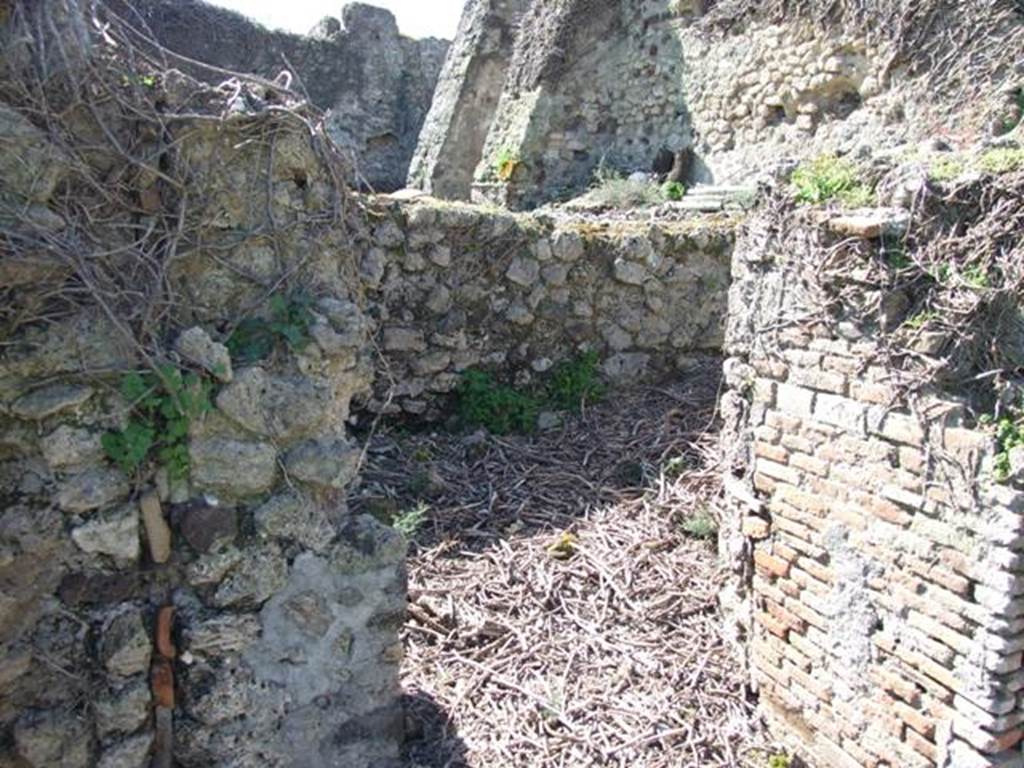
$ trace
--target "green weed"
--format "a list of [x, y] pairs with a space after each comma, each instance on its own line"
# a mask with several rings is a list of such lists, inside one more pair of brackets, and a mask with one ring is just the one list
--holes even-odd
[[947, 153], [938, 157], [929, 166], [928, 171], [928, 175], [931, 180], [942, 182], [947, 181], [951, 181], [961, 176], [965, 171], [967, 167], [965, 162], [962, 157], [954, 154]]
[[125, 429], [117, 432], [109, 432], [102, 436], [101, 443], [106, 455], [126, 472], [134, 472], [153, 456], [164, 465], [173, 479], [186, 479], [189, 471], [188, 436], [191, 423], [212, 409], [211, 400], [212, 384], [194, 373], [184, 373], [173, 366], [163, 365], [155, 372], [140, 374], [136, 372], [125, 375], [120, 388], [121, 395], [131, 404], [131, 417]]
[[425, 523], [429, 507], [424, 504], [420, 504], [413, 508], [397, 513], [392, 520], [392, 527], [399, 531], [408, 539], [413, 539]]
[[671, 201], [678, 201], [682, 200], [686, 193], [686, 187], [682, 183], [675, 181], [667, 182], [662, 186], [662, 193], [665, 199]]
[[583, 403], [596, 401], [603, 397], [606, 389], [598, 374], [598, 353], [591, 351], [557, 365], [543, 383], [529, 391], [521, 391], [496, 381], [491, 374], [478, 370], [469, 370], [463, 373], [462, 380], [457, 390], [458, 408], [463, 423], [473, 426], [482, 426], [494, 434], [529, 433], [534, 431], [539, 413], [544, 409], [578, 411]]
[[1003, 147], [989, 150], [982, 154], [978, 161], [979, 168], [986, 172], [994, 174], [1004, 174], [1024, 169], [1024, 149]]
[[789, 756], [779, 753], [769, 755], [768, 762], [768, 768], [791, 768], [792, 760]]
[[692, 516], [683, 520], [680, 526], [684, 533], [693, 538], [704, 540], [712, 539], [717, 536], [718, 528], [717, 523], [713, 517], [705, 511], [699, 511]]
[[910, 318], [905, 321], [905, 325], [909, 328], [916, 330], [922, 328], [929, 322], [938, 318], [939, 314], [933, 311], [928, 311], [919, 313]]
[[465, 423], [484, 427], [494, 434], [502, 435], [514, 432], [532, 432], [536, 425], [536, 420], [542, 405], [539, 399], [496, 382], [490, 374], [476, 369], [464, 372], [457, 392], [460, 416]]
[[292, 351], [301, 351], [311, 340], [309, 329], [313, 323], [313, 317], [311, 312], [312, 300], [305, 296], [299, 295], [289, 298], [277, 294], [269, 299], [270, 318], [246, 318], [240, 322], [226, 343], [233, 360], [243, 364], [256, 362], [269, 356], [280, 342], [284, 342]]
[[1017, 407], [1011, 409], [1008, 413], [995, 420], [989, 415], [983, 416], [979, 421], [984, 425], [995, 425], [995, 435], [998, 447], [998, 451], [994, 458], [994, 464], [993, 468], [995, 480], [1000, 483], [1006, 482], [1010, 477], [1012, 469], [1010, 459], [1010, 452], [1017, 447], [1024, 446], [1024, 411]]
[[598, 367], [599, 355], [594, 351], [589, 351], [574, 359], [563, 362], [553, 369], [547, 389], [548, 404], [564, 410], [579, 410], [584, 402], [600, 400], [603, 396], [606, 388], [599, 378]]
[[849, 206], [862, 206], [872, 203], [873, 194], [872, 189], [859, 178], [857, 167], [849, 161], [833, 156], [823, 156], [814, 160], [802, 163], [793, 174], [791, 182], [795, 190], [795, 198], [798, 202], [808, 204], [820, 204], [834, 200]]
[[499, 150], [494, 162], [494, 171], [499, 180], [504, 181], [510, 181], [521, 162], [519, 157], [510, 147], [504, 147]]

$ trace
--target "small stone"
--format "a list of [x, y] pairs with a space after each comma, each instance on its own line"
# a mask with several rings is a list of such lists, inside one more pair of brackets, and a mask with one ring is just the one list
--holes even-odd
[[220, 381], [226, 383], [232, 381], [233, 373], [231, 359], [229, 351], [226, 346], [213, 340], [206, 331], [198, 327], [193, 327], [181, 333], [175, 343], [175, 349], [185, 359], [201, 367], [216, 377]]
[[234, 608], [257, 609], [275, 593], [281, 589], [287, 580], [288, 568], [287, 562], [276, 545], [269, 545], [264, 550], [248, 551], [242, 560], [219, 586], [213, 598], [213, 604], [222, 608], [230, 607]]
[[290, 450], [285, 458], [285, 466], [289, 474], [299, 480], [317, 486], [339, 489], [347, 487], [357, 474], [361, 457], [361, 451], [351, 443], [343, 439], [334, 440], [313, 440], [304, 442]]
[[834, 233], [846, 236], [868, 239], [874, 239], [882, 237], [895, 238], [900, 238], [905, 235], [910, 223], [910, 216], [907, 211], [900, 209], [878, 209], [829, 218], [827, 224]]
[[65, 511], [75, 513], [85, 513], [110, 504], [128, 495], [130, 488], [127, 479], [123, 473], [112, 468], [94, 468], [69, 477], [61, 485], [57, 494], [58, 505]]
[[231, 497], [244, 497], [260, 495], [269, 491], [277, 479], [277, 452], [271, 444], [244, 442], [222, 438], [192, 439], [190, 444], [191, 478], [195, 487], [221, 495]]
[[641, 378], [646, 372], [650, 361], [650, 356], [644, 353], [617, 353], [609, 358], [602, 366], [602, 372], [610, 379], [617, 382], [630, 381]]
[[243, 614], [219, 616], [200, 623], [187, 630], [185, 636], [187, 647], [191, 653], [198, 656], [219, 657], [241, 653], [259, 638], [261, 629], [257, 616]]
[[560, 413], [549, 411], [543, 411], [538, 415], [537, 422], [537, 428], [541, 431], [548, 431], [559, 427], [562, 423], [563, 419]]
[[259, 533], [267, 538], [293, 541], [311, 550], [322, 552], [330, 545], [335, 535], [335, 528], [322, 505], [293, 492], [274, 496], [254, 512], [254, 522]]
[[506, 277], [514, 283], [523, 287], [529, 287], [536, 283], [540, 273], [539, 265], [535, 260], [521, 257], [516, 257], [512, 262], [506, 272]]
[[88, 430], [76, 428], [66, 425], [62, 425], [41, 441], [43, 456], [51, 469], [66, 469], [101, 462], [104, 455], [99, 435]]
[[359, 269], [360, 275], [366, 283], [369, 288], [374, 289], [379, 288], [385, 275], [387, 261], [388, 257], [386, 251], [380, 248], [370, 248], [360, 261]]
[[330, 560], [332, 569], [337, 572], [347, 574], [355, 574], [377, 569], [381, 569], [402, 562], [405, 556], [407, 545], [403, 536], [392, 527], [384, 525], [369, 515], [360, 515], [349, 520], [341, 529], [339, 540], [331, 550]]
[[140, 510], [152, 561], [158, 564], [166, 563], [170, 559], [172, 536], [171, 531], [163, 515], [160, 499], [157, 492], [151, 492], [144, 495], [140, 502]]
[[100, 654], [106, 669], [112, 674], [123, 677], [128, 677], [148, 671], [150, 662], [152, 645], [137, 610], [128, 610], [115, 616], [102, 633], [100, 644]]
[[220, 583], [243, 559], [242, 553], [237, 548], [229, 548], [223, 551], [201, 557], [190, 565], [185, 576], [191, 586], [199, 588], [212, 586]]
[[438, 267], [446, 268], [450, 266], [452, 262], [451, 249], [448, 247], [439, 245], [430, 250], [428, 254], [429, 260]]
[[182, 514], [180, 530], [183, 537], [197, 552], [204, 554], [221, 549], [225, 546], [234, 543], [238, 533], [237, 514], [235, 509], [231, 507], [214, 506], [200, 502], [193, 505]]
[[106, 750], [102, 754], [97, 768], [146, 768], [149, 764], [149, 754], [153, 741], [153, 733], [144, 733], [133, 737]]
[[57, 384], [35, 390], [15, 401], [11, 409], [12, 414], [19, 418], [30, 420], [40, 420], [67, 410], [76, 408], [82, 405], [92, 397], [94, 390], [90, 387], [82, 385]]
[[19, 719], [14, 729], [14, 740], [17, 754], [33, 768], [85, 768], [91, 764], [89, 745], [90, 739], [86, 723], [80, 718], [71, 713], [51, 711], [47, 712], [30, 712]]
[[578, 233], [562, 230], [554, 233], [551, 240], [551, 249], [554, 256], [561, 261], [570, 262], [576, 261], [584, 255], [585, 249], [584, 243], [582, 238]]
[[421, 331], [403, 328], [389, 328], [384, 330], [383, 339], [383, 346], [386, 351], [407, 352], [418, 352], [423, 351], [428, 347]]
[[140, 555], [139, 530], [139, 517], [133, 505], [123, 505], [115, 510], [72, 530], [71, 535], [72, 539], [81, 550], [90, 554], [99, 554], [111, 557], [121, 566], [137, 562]]
[[131, 733], [139, 729], [148, 718], [151, 697], [148, 683], [143, 678], [120, 689], [108, 690], [96, 699], [95, 705], [98, 731], [101, 739], [106, 740], [109, 735], [117, 733]]
[[227, 416], [248, 430], [262, 436], [272, 437], [279, 441], [287, 442], [313, 433], [320, 425], [331, 404], [331, 392], [327, 386], [319, 386], [305, 377], [286, 378], [269, 374], [258, 366], [241, 371], [232, 383], [224, 388], [216, 398], [217, 407]]
[[614, 274], [616, 279], [623, 283], [640, 286], [644, 284], [648, 278], [648, 273], [644, 266], [636, 263], [619, 258], [614, 261]]

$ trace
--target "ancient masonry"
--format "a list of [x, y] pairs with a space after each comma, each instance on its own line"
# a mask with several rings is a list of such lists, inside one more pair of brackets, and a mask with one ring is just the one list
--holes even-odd
[[[408, 181], [439, 196], [497, 202], [516, 208], [528, 208], [585, 190], [599, 167], [623, 172], [669, 170], [681, 152], [685, 182], [732, 182], [784, 154], [782, 144], [802, 155], [811, 144], [823, 148], [857, 139], [849, 116], [856, 111], [860, 128], [886, 125], [893, 140], [907, 127], [890, 118], [896, 105], [912, 111], [913, 105], [892, 98], [887, 88], [898, 73], [883, 72], [887, 52], [860, 39], [796, 23], [780, 25], [750, 20], [728, 35], [712, 35], [699, 26], [706, 4], [700, 0], [538, 1], [530, 3], [475, 0], [469, 4], [424, 129]], [[510, 55], [509, 30], [518, 30]]]
[[[0, 261], [0, 287], [14, 332], [0, 345], [0, 765], [21, 768], [166, 766], [283, 766], [397, 768], [403, 727], [398, 671], [406, 604], [405, 541], [396, 530], [346, 509], [345, 491], [358, 476], [363, 450], [349, 426], [384, 413], [418, 420], [444, 417], [461, 372], [481, 366], [522, 385], [582, 351], [593, 350], [612, 383], [684, 373], [695, 355], [725, 350], [726, 476], [721, 551], [731, 575], [722, 599], [743, 662], [775, 734], [815, 768], [1018, 768], [1024, 764], [1024, 495], [992, 480], [993, 440], [967, 422], [965, 404], [934, 390], [910, 397], [876, 337], [875, 317], [851, 315], [837, 325], [804, 322], [821, 306], [821, 264], [838, 237], [878, 237], [838, 220], [731, 218], [598, 220], [547, 212], [523, 214], [431, 199], [352, 198], [338, 185], [339, 164], [296, 104], [265, 81], [209, 89], [182, 69], [221, 84], [218, 74], [176, 58], [150, 82], [116, 79], [112, 93], [160, 106], [149, 124], [136, 112], [68, 110], [58, 132], [4, 88], [0, 114], [0, 223], [7, 243], [32, 243]], [[735, 35], [704, 36], [695, 25], [708, 3], [653, 0], [472, 0], [447, 63], [411, 170], [414, 181], [441, 194], [527, 207], [584, 186], [601, 161], [631, 170], [690, 155], [689, 180], [722, 179], [788, 141], [809, 152], [843, 143], [852, 150], [864, 125], [884, 126], [893, 105], [879, 51], [866, 42], [793, 24], [746, 21]], [[329, 124], [372, 185], [402, 184], [445, 45], [401, 39], [389, 14], [356, 4], [309, 39], [269, 32], [203, 5], [149, 0], [113, 6], [180, 53], [273, 78], [291, 62], [313, 101], [333, 109]], [[116, 459], [132, 447], [110, 445], [157, 388], [210, 397], [155, 468]], [[47, 34], [90, 39], [82, 8], [68, 0], [28, 33], [13, 35], [6, 5], [0, 4], [0, 84], [45, 63], [51, 78], [76, 61], [57, 58]], [[89, 279], [116, 284], [130, 266], [143, 276], [127, 301], [133, 323], [169, 331], [140, 345], [108, 302], [74, 304]], [[301, 286], [305, 344], [261, 336], [283, 286]], [[168, 257], [110, 262], [156, 232], [177, 244]], [[130, 139], [143, 162], [95, 146], [111, 136]], [[54, 284], [68, 293], [44, 319], [22, 322], [48, 304]], [[245, 321], [257, 322], [247, 343], [226, 346]], [[161, 348], [170, 368], [153, 368], [151, 354]], [[36, 3], [15, 4], [38, 22]]]
[[[413, 40], [400, 35], [394, 16], [389, 11], [361, 3], [349, 3], [343, 8], [341, 21], [327, 16], [306, 36], [269, 30], [237, 14], [196, 0], [145, 0], [123, 4], [120, 0], [112, 5], [122, 8], [125, 17], [143, 26], [166, 48], [191, 60], [235, 72], [254, 73], [273, 80], [283, 71], [294, 71], [294, 88], [308, 95], [314, 104], [328, 112], [328, 128], [335, 142], [352, 153], [357, 174], [353, 181], [379, 192], [391, 192], [404, 186], [410, 163], [449, 43], [436, 39]], [[167, 64], [215, 85], [230, 77], [225, 72], [171, 58]]]
[[733, 461], [726, 483], [728, 522], [721, 544], [723, 556], [736, 567], [732, 588], [722, 602], [731, 609], [763, 711], [780, 735], [815, 766], [861, 768], [869, 766], [984, 768], [1022, 765], [1024, 651], [1024, 493], [992, 481], [993, 436], [965, 425], [963, 403], [937, 394], [903, 398], [903, 375], [888, 365], [878, 338], [877, 318], [867, 313], [849, 317], [836, 328], [809, 322], [825, 289], [814, 265], [839, 238], [827, 229], [846, 230], [840, 220], [824, 225], [792, 223], [783, 234], [766, 222], [752, 222], [736, 251], [726, 347], [728, 393], [722, 405], [729, 427], [722, 440]]

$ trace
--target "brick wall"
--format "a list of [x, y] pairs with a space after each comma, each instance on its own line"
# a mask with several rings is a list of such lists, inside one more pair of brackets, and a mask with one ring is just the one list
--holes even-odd
[[935, 392], [911, 392], [906, 375], [887, 365], [872, 318], [821, 313], [830, 291], [820, 272], [800, 269], [806, 255], [824, 256], [827, 237], [811, 228], [784, 232], [755, 221], [736, 248], [727, 342], [726, 446], [733, 466], [727, 476], [723, 549], [736, 576], [724, 596], [763, 711], [776, 734], [812, 765], [830, 768], [895, 766], [972, 768], [1024, 765], [1021, 754], [1024, 627], [1024, 495], [991, 479], [989, 469], [993, 446], [988, 434], [967, 427], [964, 404]]

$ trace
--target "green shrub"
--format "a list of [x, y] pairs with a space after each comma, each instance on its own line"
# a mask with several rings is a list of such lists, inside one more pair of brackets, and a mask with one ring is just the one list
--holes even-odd
[[870, 204], [873, 196], [871, 188], [859, 179], [857, 167], [849, 161], [833, 156], [823, 156], [816, 159], [802, 163], [793, 174], [791, 182], [795, 190], [795, 198], [798, 202], [808, 204], [820, 204], [834, 200], [850, 206], [861, 206]]
[[493, 433], [501, 435], [513, 432], [530, 432], [534, 430], [541, 403], [537, 398], [496, 382], [490, 374], [477, 370], [467, 370], [463, 375], [457, 392], [460, 416], [466, 424], [484, 427]]
[[511, 180], [521, 162], [519, 157], [510, 147], [504, 147], [499, 150], [494, 162], [494, 172], [498, 179], [502, 181], [507, 181]]
[[661, 189], [655, 182], [648, 180], [633, 180], [625, 178], [606, 178], [587, 193], [586, 198], [590, 202], [609, 208], [624, 209], [653, 206], [664, 202], [664, 195]]
[[[1015, 408], [995, 422], [995, 435], [998, 447], [998, 451], [994, 458], [994, 476], [997, 482], [1003, 483], [1009, 479], [1012, 469], [1010, 459], [1010, 451], [1017, 447], [1024, 446], [1024, 414], [1019, 409]], [[993, 420], [991, 416], [981, 418], [982, 424], [991, 424]]]
[[469, 370], [464, 373], [457, 391], [459, 413], [463, 423], [473, 426], [482, 426], [496, 434], [508, 434], [514, 432], [531, 432], [535, 429], [538, 415], [544, 409], [578, 411], [584, 402], [599, 400], [606, 392], [598, 372], [599, 354], [591, 351], [557, 365], [543, 383], [529, 392], [523, 392], [499, 383], [488, 373], [477, 370]]
[[547, 389], [547, 398], [548, 404], [564, 410], [579, 410], [584, 402], [602, 399], [606, 388], [599, 378], [598, 367], [599, 356], [595, 351], [589, 351], [574, 359], [561, 363], [553, 369]]
[[671, 181], [664, 184], [662, 188], [662, 193], [665, 198], [670, 201], [681, 201], [687, 192], [685, 185], [677, 181]]
[[120, 392], [130, 405], [131, 412], [128, 425], [123, 430], [104, 434], [101, 438], [101, 444], [107, 456], [128, 473], [133, 472], [154, 456], [164, 465], [174, 480], [187, 478], [189, 470], [188, 435], [191, 423], [212, 408], [210, 397], [213, 384], [193, 373], [184, 373], [173, 366], [163, 365], [155, 372], [143, 374], [135, 372], [126, 375], [121, 383]]
[[274, 295], [269, 299], [270, 318], [247, 318], [242, 320], [228, 339], [226, 344], [233, 360], [243, 364], [256, 362], [269, 356], [279, 343], [284, 343], [294, 351], [301, 351], [311, 340], [309, 330], [313, 323], [312, 300], [300, 294], [290, 298], [280, 295]]

